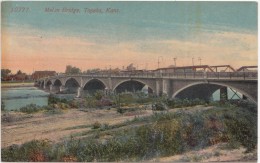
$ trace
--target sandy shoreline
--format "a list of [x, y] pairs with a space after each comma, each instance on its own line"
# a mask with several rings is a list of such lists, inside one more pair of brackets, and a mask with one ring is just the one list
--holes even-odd
[[33, 81], [32, 83], [1, 83], [1, 88], [7, 88], [22, 87], [33, 87], [34, 85]]

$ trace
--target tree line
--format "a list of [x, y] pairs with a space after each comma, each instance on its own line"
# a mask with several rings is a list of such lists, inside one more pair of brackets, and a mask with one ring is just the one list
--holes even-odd
[[[104, 69], [97, 68], [89, 69], [85, 71], [83, 71], [79, 68], [71, 65], [67, 65], [65, 70], [65, 74], [78, 74], [82, 73], [87, 74], [91, 73], [106, 72], [111, 72], [113, 73], [121, 71], [122, 70], [118, 68], [110, 69], [112, 68], [108, 69], [104, 70]], [[135, 68], [132, 62], [131, 64], [127, 65], [125, 70], [128, 71], [132, 71], [137, 70], [136, 66]]]

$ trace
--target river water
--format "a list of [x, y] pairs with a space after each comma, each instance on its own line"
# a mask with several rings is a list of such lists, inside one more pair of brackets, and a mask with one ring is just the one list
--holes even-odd
[[48, 99], [49, 93], [45, 92], [34, 87], [16, 87], [14, 88], [2, 88], [1, 91], [1, 98], [4, 103], [5, 107], [4, 109], [7, 110], [18, 110], [22, 107], [31, 104], [35, 104], [39, 106], [44, 106], [48, 104]]
[[[243, 95], [235, 90], [233, 90], [229, 88], [227, 88], [227, 95], [228, 99], [241, 99]], [[218, 90], [212, 94], [213, 100], [214, 101], [219, 101], [220, 99], [220, 90]]]

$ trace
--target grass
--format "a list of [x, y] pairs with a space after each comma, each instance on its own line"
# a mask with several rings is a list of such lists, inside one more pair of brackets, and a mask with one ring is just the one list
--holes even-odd
[[[44, 140], [32, 141], [19, 146], [13, 146], [2, 149], [2, 161], [66, 161], [64, 160], [74, 161], [141, 161], [159, 157], [171, 156], [176, 154], [180, 154], [192, 150], [196, 150], [220, 143], [225, 142], [231, 146], [234, 145], [243, 146], [249, 152], [256, 149], [257, 141], [257, 106], [247, 103], [240, 104], [220, 105], [211, 107], [211, 109], [203, 110], [192, 112], [180, 110], [175, 112], [163, 113], [156, 113], [151, 116], [147, 117], [136, 118], [130, 121], [115, 125], [98, 124], [98, 128], [87, 131], [81, 132], [80, 135], [86, 135], [90, 134], [89, 136], [81, 139], [74, 139], [73, 136], [61, 143], [55, 143]], [[195, 155], [193, 158], [186, 158], [191, 161], [201, 161], [205, 156]], [[85, 128], [94, 126], [94, 124], [90, 126], [78, 126], [71, 128]], [[139, 123], [144, 125], [126, 128], [122, 126], [132, 126]]]
[[[150, 116], [140, 117], [129, 120], [119, 124], [112, 125], [95, 122], [90, 125], [83, 125], [66, 128], [65, 130], [91, 128], [93, 129], [73, 134], [70, 139], [67, 139], [60, 143], [56, 143], [45, 140], [36, 140], [23, 144], [19, 146], [15, 145], [2, 149], [2, 160], [5, 161], [98, 161], [141, 161], [159, 157], [171, 156], [192, 150], [196, 150], [220, 143], [227, 143], [226, 149], [231, 149], [238, 148], [242, 146], [249, 152], [256, 149], [257, 141], [257, 106], [253, 104], [243, 101], [232, 101], [229, 103], [212, 103], [210, 109], [199, 109], [192, 111], [193, 108], [176, 110], [175, 112], [156, 112]], [[174, 109], [181, 103], [186, 106], [190, 106], [196, 104], [203, 104], [203, 102], [198, 100], [190, 101], [184, 100], [176, 102], [165, 102]], [[206, 156], [195, 155], [186, 159], [190, 161], [202, 161]], [[55, 99], [51, 104], [58, 104], [62, 102]], [[28, 112], [34, 111], [34, 106], [29, 106]], [[79, 139], [76, 137], [87, 136], [89, 137]], [[51, 107], [46, 111], [54, 111]], [[219, 155], [218, 152], [213, 155]]]
[[44, 106], [38, 106], [34, 104], [30, 104], [20, 108], [20, 111], [24, 113], [30, 114], [35, 113], [42, 111], [44, 111], [45, 114], [48, 115], [62, 114], [64, 109], [65, 109], [69, 108], [65, 105], [67, 104], [59, 103], [57, 104], [50, 105]]
[[77, 129], [88, 128], [92, 126], [93, 125], [78, 125], [80, 126], [69, 127], [63, 130], [72, 130]]
[[43, 107], [38, 106], [35, 104], [30, 104], [25, 106], [20, 108], [20, 111], [24, 113], [30, 114], [31, 113], [35, 113], [40, 111], [43, 110]]

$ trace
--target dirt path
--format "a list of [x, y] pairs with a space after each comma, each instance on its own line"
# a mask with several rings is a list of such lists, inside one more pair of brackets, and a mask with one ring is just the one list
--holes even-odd
[[[135, 115], [131, 116], [126, 114], [124, 115], [117, 113], [115, 109], [107, 110], [95, 110], [86, 112], [75, 109], [66, 110], [63, 114], [46, 115], [42, 112], [29, 115], [22, 113], [14, 112], [10, 114], [19, 118], [24, 117], [28, 117], [18, 121], [10, 122], [6, 122], [2, 123], [1, 134], [1, 138], [2, 148], [9, 146], [13, 144], [21, 144], [30, 141], [34, 139], [48, 139], [55, 142], [60, 141], [64, 138], [85, 131], [91, 130], [91, 125], [97, 121], [102, 124], [106, 123], [112, 125], [124, 122], [124, 121], [134, 119]], [[175, 109], [169, 111], [174, 112], [178, 110], [191, 111], [195, 111], [199, 109], [210, 109], [207, 107], [202, 107], [198, 106], [191, 109], [187, 108]], [[152, 110], [148, 110], [143, 112], [140, 116], [147, 116], [153, 114]]]
[[[134, 118], [134, 116], [125, 116], [118, 114], [114, 109], [108, 110], [98, 110], [86, 112], [75, 109], [71, 109], [62, 114], [54, 115], [47, 115], [43, 113], [38, 113], [34, 114], [30, 117], [19, 121], [6, 123], [2, 123], [1, 134], [1, 138], [2, 148], [14, 144], [21, 144], [30, 141], [34, 139], [48, 139], [55, 142], [60, 141], [64, 138], [69, 136], [78, 132], [87, 131], [91, 129], [91, 125], [97, 121], [102, 124], [106, 123], [110, 125], [115, 125], [113, 124], [121, 123], [127, 120], [130, 120]], [[25, 116], [20, 114], [19, 112], [19, 116]], [[17, 112], [12, 114], [18, 114]], [[78, 127], [82, 125], [84, 127]]]
[[257, 158], [257, 154], [256, 151], [254, 151], [250, 153], [245, 153], [246, 149], [241, 147], [238, 149], [229, 150], [231, 149], [225, 149], [225, 143], [221, 143], [207, 148], [196, 151], [192, 151], [184, 153], [180, 155], [176, 155], [168, 157], [164, 157], [151, 160], [149, 161], [162, 162], [239, 162], [243, 161], [248, 162], [248, 161], [252, 162], [256, 162]]

